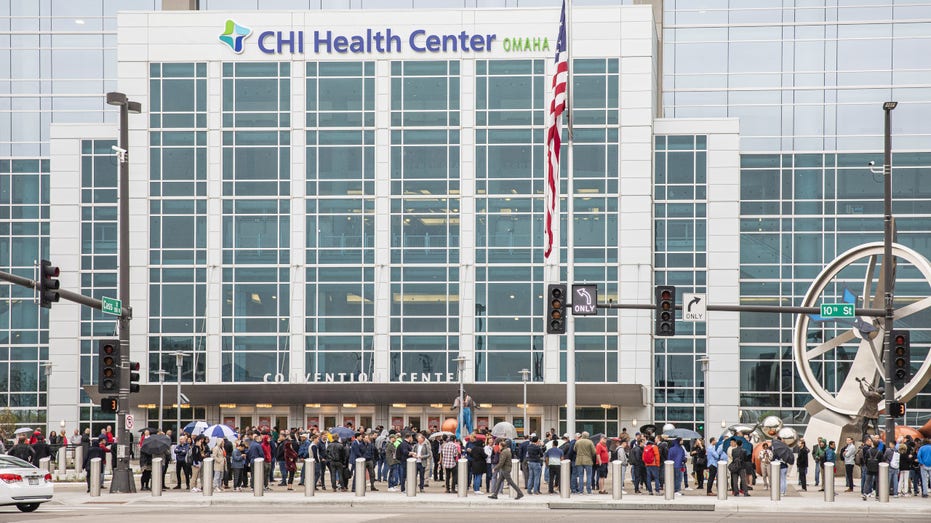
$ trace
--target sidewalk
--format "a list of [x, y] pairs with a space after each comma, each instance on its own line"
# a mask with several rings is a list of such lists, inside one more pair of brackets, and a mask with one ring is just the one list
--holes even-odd
[[423, 493], [411, 498], [401, 492], [387, 492], [380, 482], [378, 492], [367, 492], [364, 497], [356, 497], [353, 492], [335, 493], [329, 491], [317, 491], [313, 497], [305, 497], [303, 487], [295, 487], [295, 491], [288, 491], [283, 487], [276, 487], [257, 498], [251, 490], [240, 492], [216, 492], [210, 497], [182, 490], [164, 490], [162, 496], [154, 498], [149, 491], [132, 494], [110, 494], [104, 489], [99, 497], [92, 497], [86, 493], [84, 483], [56, 483], [53, 504], [72, 506], [116, 503], [151, 506], [167, 505], [206, 506], [241, 506], [274, 504], [303, 505], [346, 508], [379, 505], [397, 508], [447, 508], [466, 509], [473, 507], [520, 510], [529, 506], [539, 509], [570, 510], [628, 510], [713, 511], [721, 513], [771, 513], [816, 512], [835, 515], [874, 515], [895, 516], [927, 514], [931, 521], [931, 498], [912, 497], [891, 498], [889, 503], [881, 503], [873, 499], [864, 502], [859, 494], [838, 492], [835, 503], [823, 502], [823, 492], [798, 492], [794, 485], [790, 485], [787, 495], [777, 502], [769, 500], [769, 491], [758, 484], [751, 497], [729, 498], [726, 502], [697, 491], [686, 491], [674, 500], [666, 501], [662, 496], [634, 495], [631, 491], [619, 501], [612, 500], [610, 495], [576, 495], [564, 500], [557, 495], [524, 496], [521, 500], [513, 500], [505, 493], [500, 494], [498, 500], [488, 499], [486, 495], [469, 494], [465, 499], [453, 494], [447, 494], [435, 483]]

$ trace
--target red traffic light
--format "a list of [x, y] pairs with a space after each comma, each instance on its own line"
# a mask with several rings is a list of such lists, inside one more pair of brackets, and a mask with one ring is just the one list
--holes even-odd
[[894, 343], [897, 345], [903, 345], [905, 342], [905, 337], [902, 335], [897, 335], [895, 338]]

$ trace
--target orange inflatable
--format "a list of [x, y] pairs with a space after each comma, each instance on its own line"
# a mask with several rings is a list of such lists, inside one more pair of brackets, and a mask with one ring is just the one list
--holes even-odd
[[[922, 432], [911, 427], [899, 425], [897, 425], [895, 429], [895, 440], [897, 441], [901, 438], [905, 436], [910, 435], [913, 439], [918, 438], [922, 438]], [[885, 431], [881, 431], [880, 435], [880, 439], [885, 442]]]
[[453, 433], [455, 433], [458, 424], [456, 419], [452, 418], [448, 418], [443, 422], [441, 430]]
[[763, 441], [753, 446], [753, 453], [752, 460], [757, 474], [762, 474], [761, 463], [759, 458], [760, 452], [763, 448]]
[[929, 421], [924, 425], [920, 428], [918, 430], [924, 437], [931, 438], [931, 419], [929, 419]]

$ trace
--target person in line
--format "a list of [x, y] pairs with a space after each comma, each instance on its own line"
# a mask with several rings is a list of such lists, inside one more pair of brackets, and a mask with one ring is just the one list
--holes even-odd
[[810, 451], [807, 447], [804, 438], [800, 438], [799, 443], [796, 461], [799, 485], [803, 491], [807, 491], [807, 476], [809, 465], [809, 457]]
[[626, 477], [626, 472], [629, 465], [629, 438], [621, 440], [616, 451], [616, 459], [621, 463], [620, 472], [620, 478], [613, 478], [614, 481], [619, 481], [622, 489], [622, 495], [627, 493], [623, 490]]
[[447, 436], [442, 437], [435, 440], [442, 440], [438, 454], [439, 459], [444, 473], [437, 474], [436, 477], [444, 476], [446, 493], [455, 493], [458, 488], [458, 460], [461, 455], [461, 449], [457, 441], [453, 437]]
[[843, 453], [843, 457], [845, 468], [846, 485], [847, 487], [845, 492], [853, 492], [854, 488], [854, 479], [853, 475], [857, 451], [853, 438], [849, 437], [846, 440], [846, 444]]
[[[212, 457], [214, 460], [214, 473], [212, 478], [214, 490], [218, 492], [223, 492], [223, 483], [227, 468], [227, 460], [226, 449], [224, 445], [224, 440], [219, 440], [213, 449], [212, 453]], [[209, 480], [209, 478], [204, 478], [205, 482]]]
[[927, 487], [931, 478], [931, 442], [925, 441], [918, 449], [916, 455], [916, 459], [919, 466], [920, 473], [921, 495], [923, 499], [928, 497]]
[[472, 487], [475, 494], [482, 494], [481, 490], [483, 477], [488, 471], [487, 467], [484, 440], [475, 438], [472, 447], [469, 451], [471, 471], [473, 479]]
[[865, 501], [874, 494], [873, 491], [879, 471], [879, 464], [882, 457], [880, 451], [873, 446], [873, 442], [871, 438], [867, 437], [863, 440], [866, 447], [863, 451], [863, 455], [864, 469], [866, 473], [864, 486], [861, 492], [862, 499]]
[[177, 481], [174, 490], [181, 490], [181, 478], [183, 474], [187, 491], [190, 490], [191, 466], [192, 462], [191, 449], [192, 445], [188, 441], [186, 435], [179, 435], [179, 442], [175, 447], [176, 477]]
[[[819, 486], [821, 474], [822, 473], [825, 460], [825, 452], [827, 448], [827, 443], [823, 437], [819, 437], [817, 443], [812, 451], [812, 456], [815, 466], [814, 485], [815, 487]], [[823, 492], [823, 488], [819, 490]]]
[[537, 495], [541, 494], [540, 489], [542, 475], [543, 461], [543, 449], [538, 436], [533, 435], [527, 448], [524, 456], [528, 469], [528, 475], [527, 490], [528, 494], [533, 494]]
[[243, 443], [240, 441], [234, 448], [230, 462], [232, 477], [232, 487], [235, 492], [241, 492], [243, 484], [243, 471], [246, 459], [245, 455], [246, 449]]
[[655, 490], [658, 495], [661, 491], [661, 486], [659, 480], [659, 473], [661, 454], [659, 449], [652, 440], [647, 439], [643, 454], [643, 461], [645, 465], [647, 478], [646, 486], [648, 492], [651, 497], [654, 493], [654, 489], [653, 485], [655, 484]]
[[101, 462], [99, 484], [102, 490], [104, 486], [104, 469], [103, 464], [105, 461], [107, 452], [106, 444], [106, 440], [99, 440], [95, 438], [90, 442], [88, 450], [84, 457], [83, 467], [86, 474], [87, 488], [87, 492], [90, 492], [91, 470], [91, 463], [94, 458], [99, 458]]
[[592, 475], [593, 467], [600, 464], [600, 460], [588, 432], [585, 430], [577, 440], [574, 446], [576, 460], [575, 464], [578, 469], [577, 482], [577, 487], [580, 495], [584, 489], [586, 494], [592, 495]]
[[673, 439], [668, 452], [668, 457], [674, 464], [674, 477], [672, 478], [667, 478], [667, 483], [666, 488], [668, 488], [668, 481], [671, 479], [673, 482], [674, 491], [675, 495], [682, 496], [682, 481], [684, 477], [686, 455], [681, 443], [681, 437]]
[[492, 489], [492, 494], [488, 496], [491, 499], [498, 499], [498, 494], [501, 490], [505, 481], [517, 494], [515, 500], [521, 499], [523, 494], [519, 487], [511, 477], [512, 459], [512, 455], [510, 447], [511, 443], [509, 440], [505, 439], [501, 441], [499, 460], [494, 469], [495, 475], [495, 480]]
[[416, 464], [417, 475], [419, 479], [419, 492], [423, 494], [425, 483], [425, 476], [427, 468], [432, 457], [432, 448], [423, 434], [417, 434], [417, 443], [413, 447], [410, 456], [415, 458]]
[[694, 439], [693, 447], [689, 453], [692, 459], [693, 469], [697, 486], [697, 490], [703, 490], [705, 481], [704, 475], [707, 465], [707, 455], [702, 438]]
[[770, 485], [770, 466], [773, 456], [772, 451], [768, 442], [764, 442], [757, 457], [760, 463], [761, 475], [762, 476], [764, 489], [769, 489]]
[[[735, 439], [731, 439], [728, 454], [729, 455], [728, 470], [731, 474], [731, 487], [734, 497], [742, 495], [748, 498], [750, 495], [747, 489], [747, 470], [750, 457], [739, 442]], [[753, 466], [751, 461], [749, 466]]]
[[[714, 483], [717, 478], [719, 466], [726, 466], [727, 457], [725, 453], [716, 447], [716, 438], [709, 438], [709, 444], [706, 451], [706, 459], [708, 474], [708, 478], [706, 492], [706, 496], [713, 496], [712, 489]], [[719, 483], [718, 489], [723, 488]], [[728, 487], [724, 486], [725, 490]]]
[[[557, 440], [551, 448], [546, 451], [545, 455], [547, 462], [547, 467], [549, 472], [548, 487], [548, 494], [553, 494], [555, 493], [554, 489], [560, 489], [560, 468], [563, 457], [563, 452], [559, 445]], [[552, 437], [556, 438], [556, 434]]]

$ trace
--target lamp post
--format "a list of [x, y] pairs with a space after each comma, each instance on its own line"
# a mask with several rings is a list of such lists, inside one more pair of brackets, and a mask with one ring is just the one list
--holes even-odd
[[529, 435], [529, 429], [527, 407], [527, 385], [529, 378], [530, 370], [525, 368], [519, 371], [521, 375], [523, 386], [523, 434], [525, 438]]
[[703, 390], [704, 406], [703, 425], [705, 429], [703, 436], [707, 438], [709, 430], [708, 431], [707, 421], [709, 418], [709, 390], [708, 386], [709, 382], [708, 377], [710, 365], [710, 360], [708, 356], [701, 356], [698, 360], [701, 365], [701, 369], [703, 374]]
[[887, 443], [895, 439], [895, 418], [889, 414], [889, 406], [895, 399], [895, 390], [893, 382], [894, 366], [891, 347], [891, 334], [893, 327], [894, 309], [893, 311], [894, 289], [892, 247], [893, 224], [891, 195], [892, 191], [891, 172], [892, 164], [891, 143], [891, 112], [898, 104], [894, 101], [883, 102], [884, 118], [884, 162], [883, 166], [884, 184], [884, 241], [883, 262], [884, 300], [885, 314], [883, 326], [884, 334], [883, 352], [885, 365], [884, 374], [886, 418], [886, 439]]
[[[130, 303], [129, 268], [129, 165], [128, 150], [129, 144], [128, 113], [141, 113], [141, 103], [128, 100], [122, 92], [109, 92], [106, 96], [107, 104], [120, 107], [120, 144], [117, 149], [120, 167], [118, 189], [118, 222], [119, 226], [118, 249], [118, 262], [119, 268], [118, 291], [121, 304], [128, 308]], [[129, 439], [125, 429], [129, 391], [129, 341], [130, 337], [129, 314], [123, 314], [119, 317], [118, 328], [121, 349], [119, 367], [122, 374], [121, 387], [118, 395], [117, 432], [117, 458], [110, 489], [110, 493], [130, 493], [136, 491], [134, 479], [129, 464]]]
[[464, 422], [463, 409], [464, 394], [463, 387], [463, 374], [466, 358], [460, 355], [452, 360], [457, 363], [459, 387], [459, 412], [457, 424], [457, 433], [462, 437], [462, 430]]
[[163, 417], [164, 411], [163, 407], [164, 403], [164, 378], [166, 373], [161, 367], [162, 363], [160, 358], [159, 363], [160, 368], [157, 373], [159, 377], [159, 404], [158, 427], [159, 430], [164, 430], [163, 423]]
[[177, 379], [176, 411], [176, 440], [180, 443], [181, 425], [180, 427], [181, 415], [181, 378], [183, 359], [186, 355], [185, 353], [178, 351], [171, 353], [176, 357]]

